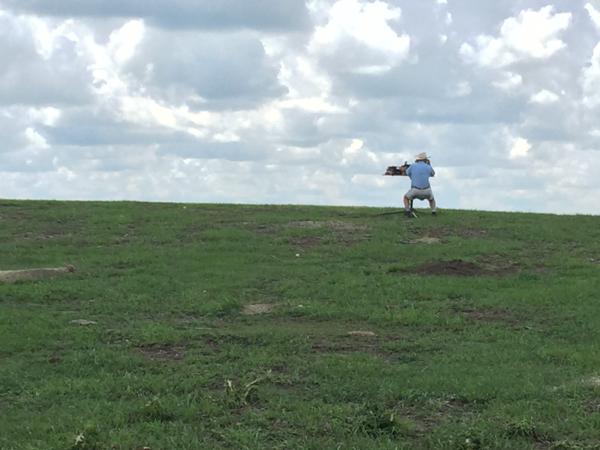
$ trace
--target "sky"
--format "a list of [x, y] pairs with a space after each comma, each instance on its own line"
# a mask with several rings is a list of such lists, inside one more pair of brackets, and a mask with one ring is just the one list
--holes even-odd
[[416, 153], [427, 152], [437, 173], [431, 184], [440, 208], [600, 214], [600, 0], [305, 0], [0, 0], [0, 197], [17, 199], [126, 200], [215, 203], [399, 206], [410, 183], [407, 178], [381, 176], [387, 166], [413, 161]]

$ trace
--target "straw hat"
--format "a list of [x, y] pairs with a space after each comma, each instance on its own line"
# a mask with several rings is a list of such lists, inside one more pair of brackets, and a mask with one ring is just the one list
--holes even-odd
[[430, 157], [424, 152], [422, 152], [415, 156], [415, 161], [426, 160], [430, 159]]

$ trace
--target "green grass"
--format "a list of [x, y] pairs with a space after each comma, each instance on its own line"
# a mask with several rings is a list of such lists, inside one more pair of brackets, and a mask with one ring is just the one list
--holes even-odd
[[[446, 211], [434, 218], [424, 211], [416, 221], [373, 208], [4, 201], [0, 201], [0, 270], [75, 265], [76, 273], [49, 280], [0, 284], [0, 449], [357, 449], [600, 449], [600, 217]], [[452, 262], [480, 270], [469, 274], [427, 274], [427, 267]], [[272, 312], [246, 316], [242, 310], [249, 304], [272, 304]], [[69, 323], [76, 319], [94, 320], [97, 325], [81, 326]], [[437, 237], [439, 243], [412, 243], [421, 237]], [[348, 335], [357, 330], [374, 332], [375, 336]]]

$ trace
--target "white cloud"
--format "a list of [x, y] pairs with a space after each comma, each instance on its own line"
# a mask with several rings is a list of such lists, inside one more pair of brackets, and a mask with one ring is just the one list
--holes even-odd
[[143, 21], [138, 19], [139, 20], [131, 20], [126, 23], [120, 28], [112, 32], [109, 38], [109, 42], [107, 46], [107, 50], [116, 64], [121, 65], [128, 61], [134, 54], [137, 47], [143, 39], [145, 32], [145, 25]]
[[560, 97], [555, 93], [548, 90], [544, 89], [531, 96], [529, 102], [544, 105], [552, 104], [558, 101]]
[[14, 16], [0, 10], [0, 54], [2, 54], [2, 64], [0, 68], [0, 104], [23, 104], [40, 106], [44, 105], [48, 106], [60, 104], [89, 104], [92, 100], [90, 84], [91, 76], [87, 68], [90, 62], [89, 55], [83, 50], [80, 35], [81, 31], [73, 21], [69, 20], [54, 24], [49, 24], [39, 18], [27, 16]]
[[31, 121], [40, 123], [46, 126], [54, 126], [60, 118], [62, 113], [60, 109], [53, 107], [43, 107], [41, 108], [29, 108], [28, 115]]
[[523, 85], [523, 78], [520, 74], [509, 72], [501, 72], [501, 79], [493, 82], [492, 84], [496, 87], [505, 91], [511, 91]]
[[527, 156], [532, 146], [530, 144], [526, 139], [519, 137], [515, 138], [510, 138], [510, 150], [509, 157], [512, 159], [516, 159], [521, 158]]
[[25, 137], [28, 143], [30, 148], [35, 149], [48, 149], [49, 145], [43, 136], [39, 134], [36, 130], [29, 126], [25, 131]]
[[567, 46], [558, 36], [569, 27], [572, 17], [572, 13], [554, 13], [554, 7], [550, 5], [536, 11], [529, 9], [521, 11], [517, 17], [510, 17], [502, 23], [499, 36], [495, 37], [488, 35], [479, 35], [476, 39], [475, 46], [468, 43], [463, 43], [460, 49], [460, 54], [466, 61], [475, 63], [481, 66], [501, 68], [525, 59], [547, 59]]
[[399, 34], [390, 26], [390, 22], [398, 21], [401, 17], [401, 9], [391, 7], [385, 2], [378, 0], [371, 2], [366, 2], [358, 0], [338, 0], [329, 10], [327, 24], [316, 28], [309, 45], [309, 50], [312, 54], [330, 56], [342, 56], [338, 53], [348, 51], [348, 45], [361, 47], [369, 53], [361, 55], [360, 52], [348, 56], [354, 62], [348, 65], [347, 69], [362, 73], [378, 73], [387, 71], [407, 58], [410, 48], [410, 37], [406, 34]]
[[596, 28], [600, 31], [600, 11], [599, 11], [590, 3], [586, 3], [586, 5], [584, 6]]
[[594, 48], [592, 57], [588, 67], [583, 70], [582, 85], [584, 94], [583, 103], [588, 107], [595, 107], [600, 105], [600, 41]]

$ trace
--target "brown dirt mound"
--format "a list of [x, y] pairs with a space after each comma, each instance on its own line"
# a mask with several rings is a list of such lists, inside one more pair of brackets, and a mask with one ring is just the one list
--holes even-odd
[[461, 276], [499, 276], [512, 274], [516, 272], [516, 268], [511, 265], [507, 266], [481, 265], [471, 262], [458, 259], [449, 261], [436, 261], [424, 264], [416, 268], [413, 272], [423, 275], [438, 275]]

